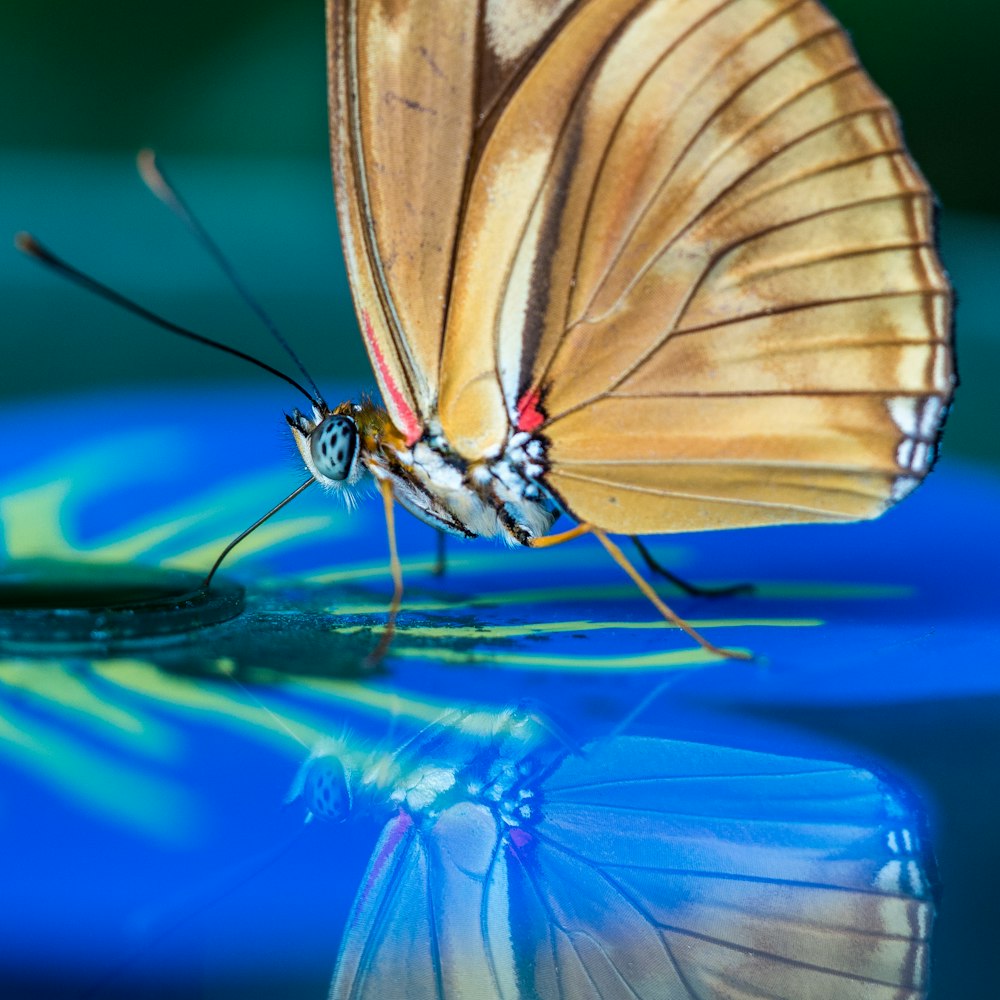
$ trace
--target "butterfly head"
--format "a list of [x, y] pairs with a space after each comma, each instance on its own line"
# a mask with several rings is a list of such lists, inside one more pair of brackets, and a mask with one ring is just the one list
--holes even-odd
[[362, 408], [355, 404], [344, 404], [330, 413], [315, 408], [311, 419], [296, 409], [287, 419], [299, 451], [308, 470], [319, 483], [331, 487], [355, 485], [364, 475], [364, 466], [360, 459], [362, 446], [357, 417]]
[[368, 401], [358, 403], [344, 402], [332, 410], [315, 408], [310, 418], [296, 409], [287, 419], [300, 454], [309, 472], [322, 485], [333, 489], [357, 486], [369, 470], [372, 456], [390, 439], [399, 436], [384, 409]]

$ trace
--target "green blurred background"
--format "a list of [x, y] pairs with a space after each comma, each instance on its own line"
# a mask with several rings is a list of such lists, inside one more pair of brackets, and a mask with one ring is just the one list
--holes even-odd
[[[131, 162], [136, 149], [149, 144], [161, 152], [168, 170], [252, 287], [319, 376], [353, 384], [369, 378], [347, 297], [339, 253], [327, 163], [323, 0], [210, 0], [153, 5], [126, 0], [0, 0], [0, 225], [7, 233], [27, 228], [78, 264], [171, 317], [275, 360], [281, 360], [196, 246], [138, 183]], [[1000, 340], [995, 330], [993, 290], [1000, 274], [1000, 187], [995, 183], [1000, 71], [994, 49], [1000, 29], [1000, 5], [974, 0], [831, 0], [829, 5], [849, 28], [866, 66], [899, 107], [911, 148], [942, 200], [943, 253], [961, 294], [959, 329], [964, 382], [947, 437], [947, 451], [1000, 463], [992, 374], [1000, 372]], [[61, 284], [11, 251], [0, 251], [3, 363], [0, 367], [0, 398], [66, 392], [148, 380], [239, 377], [247, 374], [229, 359], [189, 347]]]

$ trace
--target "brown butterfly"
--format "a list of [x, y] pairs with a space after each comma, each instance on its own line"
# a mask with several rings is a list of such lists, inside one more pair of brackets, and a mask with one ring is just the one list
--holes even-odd
[[[954, 382], [950, 287], [934, 248], [932, 193], [906, 152], [894, 111], [860, 66], [843, 29], [812, 0], [328, 0], [332, 143], [338, 213], [357, 313], [385, 405], [346, 404], [289, 419], [303, 458], [316, 481], [339, 489], [374, 475], [391, 521], [392, 500], [442, 531], [538, 547], [592, 531], [673, 621], [677, 622], [606, 534], [639, 535], [805, 522], [844, 522], [875, 517], [917, 485], [930, 469]], [[561, 509], [579, 523], [570, 533], [546, 535]]]
[[[295, 411], [288, 420], [311, 478], [263, 519], [315, 481], [348, 497], [364, 478], [375, 478], [385, 503], [395, 593], [377, 658], [389, 643], [403, 588], [392, 523], [394, 501], [443, 532], [540, 548], [592, 532], [662, 613], [712, 652], [724, 654], [672, 613], [609, 537], [872, 518], [909, 493], [929, 471], [954, 385], [951, 290], [934, 248], [932, 193], [905, 150], [894, 110], [860, 67], [842, 28], [814, 0], [328, 0], [332, 146], [338, 212], [357, 313], [385, 405], [346, 403], [330, 409], [303, 369], [311, 389], [253, 357], [159, 318], [62, 261], [23, 233], [17, 245], [66, 276], [175, 333], [249, 360], [301, 390], [312, 403], [311, 417]], [[209, 237], [145, 152], [139, 166], [148, 184], [191, 228], [259, 312]], [[578, 522], [569, 532], [547, 534], [561, 511]]]

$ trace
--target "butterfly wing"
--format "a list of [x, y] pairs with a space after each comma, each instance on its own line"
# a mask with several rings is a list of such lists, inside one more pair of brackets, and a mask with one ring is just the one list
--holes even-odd
[[328, 0], [332, 147], [338, 214], [352, 289], [368, 352], [393, 421], [413, 440], [437, 406], [439, 363], [457, 239], [468, 184], [491, 113], [539, 38], [551, 29], [568, 0], [516, 0], [502, 4], [458, 3], [448, 0]]
[[950, 289], [932, 245], [931, 195], [905, 151], [893, 110], [859, 66], [844, 32], [814, 0], [597, 0], [572, 6], [540, 42], [485, 137], [468, 182], [446, 319], [439, 406], [445, 436], [469, 459], [496, 452], [511, 427], [540, 432], [548, 441], [546, 484], [576, 517], [622, 533], [661, 532], [801, 521], [849, 520], [874, 516], [913, 487], [928, 470], [952, 383]]
[[503, 886], [505, 869], [497, 823], [488, 808], [463, 802], [444, 811], [428, 833], [404, 812], [396, 816], [384, 829], [349, 918], [330, 993], [332, 1000], [455, 999], [487, 1000], [518, 995], [505, 971], [511, 967], [510, 959], [494, 953], [505, 948], [504, 934], [490, 934], [489, 925], [506, 928], [511, 920], [503, 891], [484, 892], [486, 885]]
[[872, 773], [838, 764], [663, 740], [623, 737], [588, 746], [583, 755], [567, 757], [544, 785], [541, 821], [511, 860], [521, 900], [531, 900], [534, 916], [523, 925], [547, 925], [549, 933], [520, 941], [540, 997], [582, 996], [746, 1000], [913, 1000], [926, 996], [928, 939], [932, 913], [911, 817]]
[[670, 1000], [912, 1000], [926, 997], [928, 940], [932, 913], [911, 816], [872, 773], [843, 765], [665, 740], [623, 737], [592, 743], [579, 755], [565, 755], [527, 802], [536, 815], [521, 827], [507, 828], [485, 804], [461, 801], [422, 821], [400, 814], [387, 825], [356, 900], [335, 974], [332, 997], [542, 998], [589, 997]]

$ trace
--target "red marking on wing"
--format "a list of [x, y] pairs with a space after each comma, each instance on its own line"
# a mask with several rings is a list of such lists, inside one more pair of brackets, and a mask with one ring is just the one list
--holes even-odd
[[388, 393], [395, 412], [403, 422], [402, 430], [406, 437], [407, 445], [411, 446], [421, 437], [423, 430], [421, 423], [407, 402], [391, 375], [375, 334], [371, 319], [367, 310], [363, 310], [362, 315], [365, 337], [372, 356], [374, 357], [380, 381]]
[[359, 893], [358, 906], [363, 906], [371, 892], [380, 881], [387, 863], [402, 839], [413, 825], [413, 821], [409, 814], [400, 811], [395, 820], [391, 821], [394, 825], [378, 854], [373, 857], [370, 863], [368, 873]]
[[545, 423], [545, 416], [538, 407], [540, 402], [540, 390], [536, 388], [525, 393], [517, 405], [518, 422], [517, 427], [518, 431], [533, 432]]
[[529, 833], [522, 829], [517, 827], [510, 828], [508, 836], [517, 849], [524, 849], [533, 839]]

